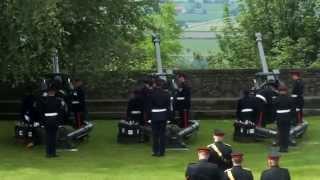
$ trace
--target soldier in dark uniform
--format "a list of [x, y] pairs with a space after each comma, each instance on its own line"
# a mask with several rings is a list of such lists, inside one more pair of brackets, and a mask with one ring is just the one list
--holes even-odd
[[238, 100], [237, 106], [237, 110], [236, 114], [238, 123], [236, 121], [235, 126], [234, 138], [235, 137], [246, 137], [250, 135], [250, 133], [255, 133], [250, 130], [255, 127], [257, 116], [257, 107], [256, 109], [257, 100], [255, 97], [253, 92], [248, 90], [244, 90], [242, 93], [242, 98]]
[[265, 88], [257, 92], [256, 96], [257, 100], [258, 117], [257, 118], [258, 120], [256, 124], [259, 127], [265, 127], [267, 123], [272, 123], [273, 121], [272, 113], [273, 111], [273, 102], [275, 98], [276, 98], [278, 94], [277, 89], [277, 83], [276, 83], [272, 81], [268, 83], [268, 84]]
[[277, 153], [271, 153], [268, 157], [268, 163], [269, 169], [265, 170], [261, 175], [261, 176], [260, 180], [290, 180], [290, 174], [288, 170], [289, 169], [281, 168], [279, 167], [279, 163], [280, 155]]
[[151, 96], [151, 122], [153, 141], [153, 156], [159, 156], [157, 157], [164, 156], [165, 154], [166, 135], [165, 137], [166, 130], [166, 127], [169, 116], [170, 101], [170, 97], [169, 93], [164, 90], [163, 87], [165, 82], [161, 79], [157, 79], [156, 82], [156, 86]]
[[238, 120], [243, 122], [247, 120], [254, 123], [256, 122], [257, 113], [256, 106], [256, 99], [253, 95], [249, 90], [244, 90], [243, 92], [243, 96], [242, 98], [238, 100], [237, 109], [237, 118]]
[[151, 112], [150, 108], [151, 104], [151, 96], [153, 91], [154, 85], [154, 79], [152, 77], [148, 77], [143, 81], [144, 83], [144, 85], [142, 89], [142, 97], [144, 101], [143, 104], [144, 112], [143, 114], [144, 118], [144, 122], [147, 123], [150, 119], [151, 121]]
[[219, 165], [217, 166], [223, 171], [232, 167], [232, 163], [231, 158], [232, 148], [230, 145], [226, 144], [223, 142], [224, 138], [224, 132], [223, 132], [220, 130], [215, 130], [213, 134], [214, 143], [207, 146], [210, 150], [210, 153], [209, 162]]
[[25, 96], [24, 96], [22, 100], [21, 113], [21, 118], [26, 126], [27, 124], [27, 134], [26, 132], [27, 143], [26, 147], [30, 148], [34, 146], [35, 144], [36, 138], [34, 132], [34, 122], [35, 124], [38, 120], [37, 115], [38, 115], [36, 107], [36, 98], [33, 94], [32, 89], [32, 87], [27, 87]]
[[280, 148], [280, 152], [288, 152], [289, 140], [290, 132], [290, 128], [292, 121], [293, 114], [295, 110], [292, 98], [288, 96], [288, 90], [286, 86], [280, 86], [279, 91], [280, 95], [275, 99], [274, 104], [274, 116], [277, 123], [278, 133], [279, 142]]
[[49, 85], [48, 91], [48, 95], [46, 96], [41, 100], [40, 109], [41, 114], [43, 122], [45, 126], [46, 136], [46, 154], [48, 158], [57, 157], [56, 152], [56, 145], [57, 133], [58, 127], [61, 122], [62, 116], [61, 118], [61, 114], [63, 114], [65, 103], [62, 99], [56, 97], [56, 89], [53, 85]]
[[192, 163], [188, 165], [185, 176], [187, 180], [221, 180], [225, 179], [225, 177], [223, 173], [217, 166], [218, 165], [208, 162], [208, 159], [210, 155], [210, 151], [208, 148], [204, 147], [205, 148], [199, 148], [198, 150], [198, 154], [199, 162], [197, 163]]
[[301, 78], [301, 75], [299, 71], [292, 71], [291, 74], [292, 79], [294, 82], [291, 96], [294, 100], [294, 102], [296, 110], [296, 121], [293, 125], [300, 124], [303, 122], [303, 116], [304, 98], [304, 83]]
[[189, 123], [189, 114], [191, 103], [191, 89], [189, 85], [187, 84], [186, 80], [186, 76], [183, 74], [179, 74], [178, 77], [178, 88], [176, 91], [175, 104], [174, 108], [176, 112], [177, 110], [179, 114], [179, 120], [178, 124], [181, 128], [185, 128], [188, 127]]
[[232, 158], [233, 166], [232, 168], [225, 171], [225, 174], [227, 178], [227, 180], [252, 180], [254, 179], [251, 170], [247, 169], [242, 167], [243, 155], [242, 153], [238, 152], [234, 152], [231, 154]]
[[144, 107], [144, 101], [143, 97], [141, 93], [142, 92], [137, 89], [135, 89], [132, 94], [128, 102], [127, 111], [127, 120], [130, 121], [138, 122], [140, 125], [144, 125], [144, 119], [143, 115]]
[[71, 93], [71, 109], [74, 114], [75, 120], [75, 126], [76, 128], [80, 128], [84, 125], [84, 121], [86, 116], [86, 107], [85, 96], [85, 92], [82, 86], [83, 84], [83, 82], [79, 79], [75, 79], [73, 83], [74, 89]]

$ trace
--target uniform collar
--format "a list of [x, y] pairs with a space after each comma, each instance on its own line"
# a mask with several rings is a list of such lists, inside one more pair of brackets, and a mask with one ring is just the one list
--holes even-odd
[[242, 168], [242, 165], [236, 165], [232, 167], [238, 168]]
[[279, 165], [277, 165], [269, 167], [272, 169], [273, 168], [280, 168]]
[[201, 163], [208, 162], [208, 160], [206, 159], [202, 159], [198, 161]]

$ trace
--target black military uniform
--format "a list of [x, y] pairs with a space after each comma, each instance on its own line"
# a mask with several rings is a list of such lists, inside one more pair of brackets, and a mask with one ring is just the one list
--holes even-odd
[[243, 94], [244, 96], [240, 99], [238, 101], [237, 106], [237, 110], [236, 114], [237, 118], [237, 122], [235, 124], [235, 129], [234, 136], [237, 137], [247, 137], [254, 133], [255, 132], [251, 130], [254, 130], [256, 122], [257, 116], [257, 107], [256, 109], [257, 99], [248, 91], [244, 91]]
[[276, 98], [278, 94], [272, 89], [271, 85], [268, 86], [270, 87], [267, 87], [259, 91], [256, 95], [257, 100], [258, 120], [256, 125], [259, 127], [265, 127], [267, 123], [272, 123], [273, 121], [272, 113], [274, 107], [272, 106], [273, 104], [274, 99]]
[[153, 90], [153, 79], [151, 78], [149, 78], [144, 80], [144, 87], [142, 89], [143, 108], [144, 113], [143, 114], [144, 122], [147, 123], [149, 119], [150, 121], [151, 119], [151, 97]]
[[133, 121], [139, 123], [140, 125], [144, 125], [144, 119], [143, 115], [144, 109], [144, 101], [143, 97], [140, 92], [141, 91], [135, 90], [133, 93], [133, 97], [130, 98], [128, 103], [127, 110], [127, 120], [129, 121]]
[[[185, 176], [187, 180], [222, 180], [225, 178], [223, 172], [219, 169], [217, 165], [209, 162], [208, 161], [207, 159], [202, 159], [197, 163], [193, 163], [189, 164], [186, 170]], [[210, 150], [203, 148], [202, 150], [201, 148], [197, 150], [200, 151], [208, 151]]]
[[[292, 121], [293, 114], [295, 110], [292, 98], [282, 93], [275, 99], [274, 104], [274, 114], [278, 129], [278, 134], [280, 149], [281, 152], [287, 152], [288, 150], [289, 143], [290, 129]], [[278, 91], [287, 93], [287, 88], [285, 87], [280, 87]]]
[[181, 82], [178, 87], [177, 91], [176, 92], [175, 103], [174, 107], [175, 111], [178, 111], [179, 115], [179, 120], [178, 124], [181, 128], [185, 128], [188, 127], [189, 121], [189, 113], [191, 105], [191, 89], [185, 82]]
[[[231, 168], [232, 166], [231, 156], [232, 150], [231, 146], [220, 141], [216, 142], [214, 142], [214, 143], [207, 146], [210, 150], [210, 156], [208, 160], [210, 162], [218, 165], [219, 168], [224, 171], [227, 169]], [[224, 134], [223, 132], [219, 130], [215, 130], [214, 135], [217, 136], [224, 136]]]
[[[260, 180], [289, 180], [291, 179], [290, 175], [289, 170], [285, 168], [281, 168], [277, 165], [272, 165], [270, 168], [262, 172]], [[275, 154], [270, 154], [268, 158], [269, 161], [279, 161], [280, 156], [278, 154], [274, 153]]]
[[227, 178], [227, 180], [252, 180], [254, 179], [251, 170], [247, 169], [242, 167], [241, 164], [243, 158], [243, 154], [241, 153], [232, 153], [232, 155], [231, 155], [234, 162], [237, 162], [238, 164], [233, 166], [232, 168], [225, 171], [225, 175]]
[[170, 107], [170, 97], [169, 93], [163, 90], [162, 87], [164, 82], [160, 80], [157, 80], [156, 85], [157, 83], [157, 86], [154, 90], [151, 96], [151, 121], [153, 140], [153, 155], [156, 156], [164, 156], [165, 152], [165, 148], [166, 138], [165, 134], [166, 132], [166, 127], [167, 121], [169, 117], [168, 111]]
[[86, 107], [85, 96], [85, 92], [81, 86], [77, 87], [71, 92], [71, 107], [73, 114], [74, 112], [75, 122], [75, 127], [78, 128], [82, 128], [80, 127], [84, 125], [84, 122], [86, 114]]
[[300, 73], [298, 72], [291, 72], [292, 75], [295, 75], [299, 77], [299, 79], [295, 80], [294, 81], [291, 97], [293, 98], [295, 107], [296, 109], [296, 120], [295, 124], [299, 124], [303, 122], [303, 116], [304, 98], [304, 83], [300, 77]]
[[26, 129], [25, 130], [26, 133], [24, 134], [28, 144], [27, 143], [27, 147], [31, 147], [35, 144], [36, 144], [38, 139], [37, 139], [34, 128], [36, 124], [38, 127], [39, 123], [39, 117], [38, 112], [36, 107], [36, 103], [37, 101], [35, 97], [30, 90], [22, 100], [21, 113], [21, 117], [22, 121], [25, 125]]
[[249, 94], [249, 91], [245, 91], [244, 94], [243, 98], [242, 98], [238, 100], [237, 109], [237, 118], [238, 120], [243, 122], [247, 120], [252, 122], [255, 123], [257, 116], [256, 102], [257, 100], [254, 96]]
[[54, 93], [50, 95], [50, 91], [56, 92], [55, 91], [55, 89], [51, 87], [49, 90], [48, 96], [44, 97], [41, 101], [40, 107], [40, 111], [42, 116], [43, 124], [45, 125], [46, 135], [46, 149], [47, 157], [56, 157], [56, 143], [57, 133], [58, 127], [61, 122], [62, 117], [61, 116], [63, 113], [65, 104], [63, 100], [55, 96]]
[[243, 168], [240, 166], [236, 166], [232, 167], [232, 168], [225, 171], [225, 175], [227, 176], [228, 180], [253, 180], [253, 176], [251, 171], [247, 169]]

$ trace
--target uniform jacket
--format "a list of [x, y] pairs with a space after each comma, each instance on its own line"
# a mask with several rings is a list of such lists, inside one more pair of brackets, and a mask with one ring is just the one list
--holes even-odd
[[261, 176], [261, 179], [259, 180], [290, 180], [290, 175], [288, 169], [277, 167], [273, 167], [269, 169], [264, 171]]
[[166, 110], [165, 112], [161, 112], [151, 113], [152, 114], [152, 122], [167, 121], [169, 117], [170, 103], [170, 96], [168, 92], [160, 88], [155, 88], [152, 94], [151, 95], [151, 112], [154, 110], [164, 109]]
[[254, 179], [251, 171], [247, 169], [243, 168], [240, 166], [236, 166], [232, 167], [232, 168], [225, 171], [225, 175], [227, 179], [228, 180], [252, 180]]
[[[241, 121], [249, 120], [251, 121], [255, 121], [257, 117], [257, 109], [256, 104], [257, 106], [257, 101], [255, 97], [250, 96], [246, 96], [238, 100], [237, 109], [237, 119]], [[252, 112], [243, 112], [241, 111], [245, 109], [252, 109]]]
[[189, 180], [222, 180], [224, 179], [224, 175], [222, 171], [214, 164], [209, 162], [206, 160], [201, 160], [197, 163], [193, 163], [188, 165], [186, 172], [186, 179]]
[[[215, 142], [215, 143], [208, 145], [208, 147], [211, 151], [209, 159], [209, 162], [216, 164], [217, 164], [220, 169], [224, 171], [225, 170], [231, 168], [232, 166], [231, 156], [232, 150], [231, 146], [222, 142]], [[218, 150], [218, 153], [215, 149], [216, 146]]]
[[191, 105], [191, 88], [187, 85], [183, 83], [176, 92], [175, 103], [175, 109], [179, 110], [183, 110], [186, 109], [186, 110], [190, 109]]

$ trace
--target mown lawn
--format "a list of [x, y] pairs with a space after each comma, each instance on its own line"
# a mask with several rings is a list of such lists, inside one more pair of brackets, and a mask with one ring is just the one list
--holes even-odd
[[[150, 145], [146, 144], [126, 145], [120, 145], [116, 143], [117, 126], [116, 121], [95, 121], [96, 125], [89, 142], [79, 145], [79, 152], [60, 152], [60, 157], [56, 159], [48, 159], [44, 158], [44, 148], [40, 146], [30, 150], [25, 149], [22, 145], [16, 144], [13, 138], [13, 128], [14, 122], [8, 121], [0, 121], [0, 180], [92, 180], [173, 180], [184, 179], [184, 173], [186, 165], [196, 159], [195, 149], [200, 146], [210, 143], [211, 130], [218, 127], [228, 132], [227, 138], [227, 142], [233, 145], [236, 150], [245, 152], [245, 165], [253, 170], [256, 179], [259, 179], [260, 173], [266, 166], [266, 155], [269, 149], [269, 142], [265, 142], [254, 144], [242, 144], [236, 143], [231, 141], [232, 129], [232, 125], [231, 121], [208, 121], [201, 121], [201, 130], [196, 138], [190, 141], [190, 151], [168, 151], [166, 158], [159, 158], [151, 157]], [[281, 164], [290, 169], [293, 180], [319, 180], [320, 170], [320, 130], [320, 117], [313, 117], [308, 119], [310, 123], [310, 129], [303, 139], [299, 141], [299, 146], [292, 149], [289, 154], [283, 155]]]

